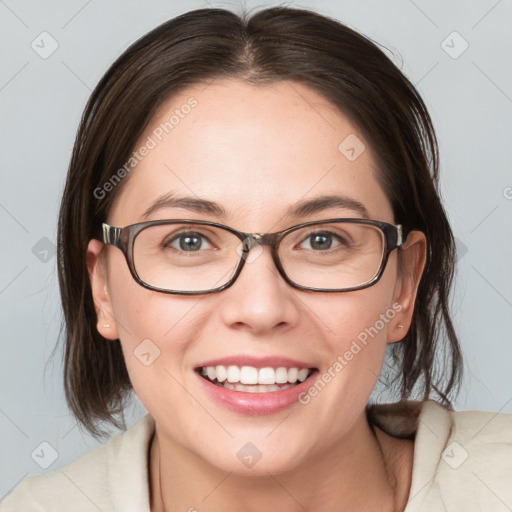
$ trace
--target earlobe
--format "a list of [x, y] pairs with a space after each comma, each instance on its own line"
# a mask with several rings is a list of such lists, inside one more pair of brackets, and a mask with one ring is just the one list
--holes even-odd
[[425, 265], [426, 259], [427, 243], [425, 235], [419, 231], [412, 231], [407, 238], [406, 243], [400, 248], [399, 269], [399, 274], [395, 289], [394, 302], [400, 304], [401, 308], [399, 312], [395, 317], [394, 322], [389, 328], [387, 338], [388, 342], [393, 343], [402, 340], [408, 332], [412, 319], [414, 311], [414, 306], [418, 288]]
[[111, 340], [118, 339], [118, 330], [114, 318], [112, 304], [108, 290], [108, 286], [105, 261], [103, 251], [104, 245], [100, 241], [92, 239], [88, 244], [86, 257], [87, 265], [93, 300], [97, 317], [96, 316], [97, 331], [104, 337]]

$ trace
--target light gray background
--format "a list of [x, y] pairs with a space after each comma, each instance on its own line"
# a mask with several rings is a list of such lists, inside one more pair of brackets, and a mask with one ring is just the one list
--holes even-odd
[[[73, 460], [98, 443], [80, 431], [67, 409], [62, 390], [61, 352], [49, 360], [58, 336], [61, 315], [53, 250], [58, 206], [76, 129], [89, 94], [107, 68], [126, 47], [155, 26], [183, 12], [208, 5], [240, 11], [241, 2], [53, 0], [0, 0], [0, 135], [3, 147], [0, 153], [0, 218], [2, 239], [0, 277], [1, 344], [0, 349], [0, 498], [27, 475], [53, 470]], [[440, 142], [443, 198], [459, 244], [458, 279], [452, 310], [467, 362], [465, 385], [456, 403], [457, 408], [512, 412], [512, 228], [512, 4], [511, 0], [451, 1], [397, 0], [389, 1], [291, 1], [283, 5], [309, 7], [336, 18], [390, 49], [393, 59], [420, 90], [433, 116]], [[142, 406], [135, 402], [129, 416], [131, 424], [144, 413]], [[50, 51], [53, 38], [59, 47], [44, 60], [31, 46], [32, 41], [39, 52]], [[271, 6], [279, 2], [250, 2], [246, 6]]]

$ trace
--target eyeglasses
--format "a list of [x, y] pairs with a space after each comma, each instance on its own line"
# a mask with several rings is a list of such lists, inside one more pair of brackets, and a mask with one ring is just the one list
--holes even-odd
[[263, 250], [261, 246], [270, 245], [273, 260], [281, 276], [294, 288], [320, 292], [340, 292], [358, 290], [371, 286], [379, 280], [384, 270], [391, 252], [402, 245], [404, 241], [402, 226], [379, 221], [354, 218], [343, 218], [307, 222], [276, 233], [245, 233], [215, 222], [185, 219], [173, 220], [158, 220], [134, 224], [121, 228], [103, 223], [103, 243], [118, 247], [125, 256], [130, 272], [137, 283], [148, 289], [170, 294], [193, 295], [219, 292], [233, 285], [246, 262], [251, 263]]

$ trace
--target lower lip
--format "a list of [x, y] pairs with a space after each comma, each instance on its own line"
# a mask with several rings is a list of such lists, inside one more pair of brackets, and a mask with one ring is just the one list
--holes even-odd
[[283, 390], [264, 393], [251, 393], [231, 390], [214, 384], [201, 376], [196, 372], [206, 391], [214, 401], [239, 414], [250, 415], [267, 415], [279, 412], [297, 402], [301, 393], [306, 392], [308, 388], [312, 385], [313, 378], [317, 372], [315, 369], [305, 381]]

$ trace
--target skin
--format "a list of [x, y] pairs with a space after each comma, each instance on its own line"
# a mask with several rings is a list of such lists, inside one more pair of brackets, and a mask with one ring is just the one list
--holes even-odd
[[[399, 257], [393, 250], [380, 282], [366, 289], [342, 293], [317, 293], [293, 289], [282, 279], [273, 263], [268, 246], [252, 263], [246, 265], [233, 286], [219, 293], [199, 296], [168, 295], [148, 290], [134, 282], [121, 251], [92, 239], [88, 248], [88, 265], [98, 317], [97, 329], [107, 340], [120, 338], [128, 370], [136, 394], [156, 421], [156, 431], [149, 450], [151, 510], [256, 511], [275, 509], [286, 512], [301, 510], [329, 511], [404, 510], [410, 486], [413, 442], [393, 438], [378, 430], [375, 436], [366, 420], [365, 406], [377, 380], [384, 360], [386, 344], [402, 340], [410, 325], [416, 293], [425, 260], [425, 237], [413, 231]], [[325, 194], [339, 193], [364, 203], [372, 219], [394, 223], [391, 206], [378, 181], [378, 159], [355, 126], [319, 94], [297, 83], [284, 82], [256, 87], [237, 80], [219, 80], [208, 86], [196, 85], [169, 99], [160, 109], [140, 143], [192, 95], [199, 103], [133, 170], [115, 200], [106, 222], [121, 227], [146, 220], [141, 215], [160, 194], [173, 191], [219, 202], [229, 213], [223, 219], [178, 208], [155, 211], [149, 219], [188, 218], [218, 221], [245, 232], [274, 232], [303, 222], [334, 217], [362, 217], [357, 211], [335, 208], [297, 219], [285, 218], [284, 212], [291, 203]], [[253, 417], [237, 414], [210, 400], [192, 368], [209, 359], [236, 354], [285, 356], [309, 362], [324, 373], [364, 328], [372, 325], [397, 302], [403, 308], [308, 405], [295, 404], [278, 413]], [[338, 149], [339, 143], [352, 133], [366, 144], [366, 150], [352, 163]], [[132, 352], [147, 337], [162, 351], [150, 366], [144, 366]], [[249, 441], [257, 446], [263, 457], [249, 469], [235, 455]]]

